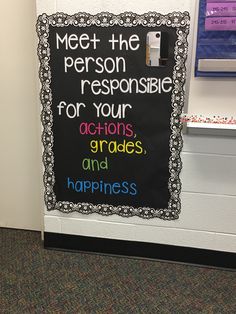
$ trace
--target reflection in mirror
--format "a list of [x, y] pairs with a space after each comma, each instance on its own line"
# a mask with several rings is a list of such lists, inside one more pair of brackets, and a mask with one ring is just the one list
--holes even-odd
[[152, 31], [147, 33], [146, 42], [146, 64], [147, 66], [156, 67], [165, 66], [167, 65], [168, 57], [168, 34], [164, 32], [156, 31]]

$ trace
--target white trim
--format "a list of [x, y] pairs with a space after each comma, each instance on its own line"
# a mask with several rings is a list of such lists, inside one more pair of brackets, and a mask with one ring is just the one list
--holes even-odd
[[221, 251], [234, 252], [236, 253], [236, 235], [224, 233], [210, 232], [196, 230], [175, 228], [161, 227], [160, 226], [156, 227], [144, 225], [137, 225], [129, 223], [109, 222], [93, 220], [89, 220], [70, 218], [61, 218], [53, 216], [45, 216], [45, 232], [49, 232], [67, 234], [83, 236], [105, 238], [132, 241], [181, 246], [187, 247], [191, 247]]

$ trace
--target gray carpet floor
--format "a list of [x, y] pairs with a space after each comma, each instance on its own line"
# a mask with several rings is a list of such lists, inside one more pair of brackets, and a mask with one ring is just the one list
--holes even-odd
[[17, 313], [23, 314], [32, 313], [84, 313], [88, 314], [105, 313], [111, 314], [148, 313], [175, 313], [179, 314], [198, 313], [236, 313], [236, 272], [146, 260], [77, 253], [62, 252], [49, 250], [45, 250], [40, 239], [40, 233], [36, 232], [0, 228], [0, 314]]

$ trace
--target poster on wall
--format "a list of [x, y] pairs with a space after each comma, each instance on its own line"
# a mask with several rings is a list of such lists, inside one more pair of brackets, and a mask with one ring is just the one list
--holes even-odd
[[70, 15], [59, 13], [51, 15], [41, 14], [38, 19], [37, 28], [39, 39], [38, 53], [40, 62], [40, 70], [43, 135], [42, 140], [44, 147], [43, 157], [44, 169], [45, 202], [48, 211], [57, 210], [66, 213], [77, 212], [83, 214], [119, 215], [123, 217], [138, 216], [142, 218], [159, 218], [169, 220], [178, 219], [181, 208], [180, 196], [181, 184], [179, 176], [181, 169], [181, 161], [180, 154], [182, 146], [181, 124], [181, 115], [185, 97], [184, 88], [186, 76], [186, 63], [188, 44], [187, 40], [190, 24], [188, 12], [175, 12], [164, 15], [154, 12], [139, 15], [130, 12], [117, 15], [106, 13], [92, 15], [85, 13]]

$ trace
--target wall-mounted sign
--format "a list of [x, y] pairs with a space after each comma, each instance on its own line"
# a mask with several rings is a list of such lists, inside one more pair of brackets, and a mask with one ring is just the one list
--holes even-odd
[[67, 213], [75, 211], [83, 214], [98, 213], [104, 215], [117, 214], [124, 217], [136, 216], [147, 218], [177, 219], [181, 208], [179, 195], [181, 187], [179, 176], [181, 168], [180, 152], [182, 147], [181, 125], [181, 114], [184, 101], [184, 85], [186, 76], [187, 38], [189, 31], [189, 13], [176, 12], [165, 15], [152, 12], [141, 15], [126, 13], [118, 15], [103, 13], [94, 16], [86, 13], [79, 13], [72, 16], [62, 13], [58, 13], [50, 16], [43, 14], [38, 18], [37, 29], [39, 37], [40, 78], [42, 86], [41, 92], [44, 154], [43, 155], [44, 167], [45, 201], [48, 210], [57, 210]]

